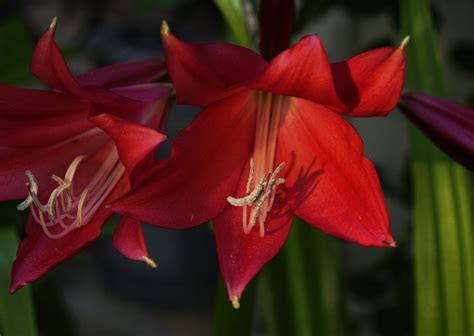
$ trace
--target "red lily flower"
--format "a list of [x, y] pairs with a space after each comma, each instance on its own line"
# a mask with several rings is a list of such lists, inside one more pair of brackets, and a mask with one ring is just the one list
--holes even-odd
[[367, 246], [395, 246], [389, 227], [389, 221], [381, 188], [373, 165], [363, 154], [363, 144], [358, 134], [340, 114], [361, 117], [387, 115], [396, 105], [401, 92], [404, 76], [404, 44], [397, 48], [382, 48], [366, 52], [343, 62], [330, 64], [320, 39], [313, 35], [305, 37], [268, 63], [258, 55], [247, 49], [224, 43], [188, 44], [174, 37], [165, 22], [162, 29], [162, 38], [166, 52], [168, 69], [176, 89], [178, 102], [206, 107], [174, 141], [171, 159], [157, 165], [151, 177], [113, 205], [115, 211], [141, 221], [164, 227], [179, 229], [191, 227], [212, 219], [221, 270], [234, 306], [238, 306], [238, 300], [246, 285], [261, 267], [276, 254], [286, 239], [294, 214], [328, 234]]
[[[143, 172], [144, 166], [153, 158], [151, 153], [166, 137], [153, 129], [159, 128], [168, 109], [170, 88], [149, 82], [163, 75], [165, 71], [164, 61], [156, 60], [137, 61], [109, 66], [73, 78], [54, 39], [55, 26], [54, 22], [40, 39], [34, 51], [31, 66], [32, 73], [43, 82], [53, 87], [52, 91], [16, 88], [0, 84], [0, 200], [27, 198], [17, 207], [21, 210], [31, 208], [26, 230], [27, 237], [21, 242], [12, 271], [11, 292], [15, 291], [24, 285], [35, 280], [79, 251], [98, 237], [105, 222], [113, 213], [104, 206], [125, 193]], [[153, 266], [154, 262], [148, 256], [139, 222], [125, 218], [119, 224], [114, 234], [114, 246], [131, 259], [142, 260]]]

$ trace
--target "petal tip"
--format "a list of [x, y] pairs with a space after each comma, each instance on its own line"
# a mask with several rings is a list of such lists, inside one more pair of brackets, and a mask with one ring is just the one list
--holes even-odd
[[231, 299], [232, 307], [235, 309], [239, 309], [240, 307], [240, 305], [239, 298], [236, 296]]
[[160, 32], [162, 36], [168, 36], [170, 33], [170, 29], [168, 23], [164, 20], [163, 19]]
[[399, 246], [397, 244], [392, 238], [388, 240], [382, 240], [382, 244], [387, 247], [395, 248]]
[[55, 32], [57, 26], [58, 18], [56, 15], [55, 18], [54, 16], [49, 27], [49, 29], [51, 32]]
[[157, 265], [154, 260], [150, 258], [147, 256], [143, 256], [142, 258], [145, 263], [152, 268], [156, 269], [157, 267]]
[[408, 34], [402, 41], [400, 45], [400, 48], [404, 49], [408, 43], [410, 39], [410, 37]]

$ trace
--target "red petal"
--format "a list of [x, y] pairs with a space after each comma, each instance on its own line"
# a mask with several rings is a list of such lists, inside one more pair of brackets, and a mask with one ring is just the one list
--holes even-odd
[[[86, 247], [100, 235], [101, 229], [106, 220], [112, 215], [112, 212], [104, 207], [101, 207], [90, 222], [82, 227], [72, 231], [65, 236], [59, 239], [52, 239], [45, 235], [40, 224], [35, 222], [30, 214], [28, 221], [27, 228], [27, 236], [21, 243], [12, 270], [10, 291], [13, 293], [25, 285], [36, 280]], [[125, 179], [122, 179], [106, 200], [104, 204], [114, 199], [125, 192], [129, 186]]]
[[143, 234], [141, 223], [135, 220], [125, 217], [119, 222], [114, 232], [112, 244], [116, 249], [126, 257], [132, 260], [141, 261], [148, 263], [154, 262], [148, 257], [148, 253]]
[[[229, 297], [231, 301], [239, 299], [246, 286], [260, 269], [267, 262], [277, 254], [285, 241], [288, 235], [293, 217], [292, 213], [288, 206], [277, 198], [265, 223], [266, 232], [264, 237], [260, 237], [258, 227], [256, 227], [248, 234], [244, 234], [242, 223], [242, 208], [229, 205], [226, 208], [220, 215], [213, 220], [213, 224], [221, 272], [227, 287]], [[240, 180], [240, 185], [235, 195], [245, 195], [245, 185], [247, 181], [248, 171], [245, 170]]]
[[260, 56], [248, 49], [224, 43], [186, 43], [174, 37], [165, 24], [161, 34], [166, 53], [168, 69], [177, 93], [178, 103], [205, 106], [229, 94], [228, 89], [235, 85], [254, 78], [264, 67], [266, 63]]
[[394, 242], [390, 232], [388, 215], [380, 185], [375, 170], [370, 162], [363, 154], [363, 144], [359, 136], [352, 126], [339, 115], [321, 106], [302, 99], [292, 99], [292, 106], [286, 115], [279, 133], [278, 144], [277, 162], [283, 161], [287, 163], [285, 185], [288, 190], [288, 203], [297, 216], [327, 233], [362, 245], [375, 246], [393, 246]]
[[137, 165], [146, 157], [162, 142], [166, 139], [166, 136], [150, 128], [134, 123], [129, 122], [123, 119], [107, 114], [102, 114], [93, 117], [89, 120], [103, 130], [112, 138], [116, 145], [122, 163], [130, 174]]
[[30, 69], [33, 75], [43, 82], [58, 90], [70, 93], [77, 96], [82, 96], [83, 93], [79, 85], [73, 77], [54, 39], [56, 21], [54, 19], [53, 22], [49, 28], [40, 39], [37, 44], [33, 54]]
[[337, 95], [333, 80], [331, 69], [326, 52], [319, 37], [313, 35], [309, 35], [300, 40], [299, 42], [276, 57], [270, 62], [266, 69], [255, 82], [250, 84], [253, 88], [271, 92], [285, 96], [291, 96], [303, 98], [311, 100], [319, 104], [326, 105], [336, 110], [343, 110], [344, 106]]
[[341, 98], [347, 106], [347, 114], [354, 117], [384, 116], [394, 109], [399, 99], [403, 86], [405, 70], [405, 59], [403, 47], [393, 48], [387, 47], [373, 50], [360, 54], [346, 61], [332, 64], [331, 66], [338, 93]]
[[147, 60], [133, 61], [111, 65], [99, 68], [77, 76], [77, 80], [81, 86], [93, 85], [105, 88], [114, 88], [149, 83], [162, 77], [166, 74], [166, 65], [163, 59], [149, 59]]
[[262, 0], [260, 6], [259, 14], [260, 32], [260, 49], [263, 55], [266, 60], [271, 60], [274, 56], [288, 48], [290, 43], [292, 27], [293, 23], [295, 6], [294, 0]]
[[200, 112], [195, 120], [177, 136], [173, 145], [171, 159], [160, 164], [148, 179], [113, 206], [113, 210], [146, 223], [173, 228], [187, 228], [203, 223], [214, 217], [222, 211], [226, 204], [226, 197], [233, 194], [244, 164], [248, 159], [253, 148], [253, 136], [255, 124], [255, 96], [245, 91], [219, 101]]

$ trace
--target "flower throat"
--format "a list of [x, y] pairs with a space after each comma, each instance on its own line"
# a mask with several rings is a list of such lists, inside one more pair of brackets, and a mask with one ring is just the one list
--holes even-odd
[[250, 165], [249, 174], [246, 187], [246, 196], [239, 198], [229, 196], [227, 200], [231, 205], [241, 207], [243, 212], [242, 220], [243, 230], [247, 235], [258, 223], [261, 238], [265, 235], [265, 223], [267, 216], [271, 210], [274, 202], [277, 186], [285, 182], [285, 179], [277, 177], [286, 164], [282, 161], [275, 169], [274, 166], [279, 124], [283, 113], [287, 108], [288, 98], [264, 92], [256, 92], [257, 108], [257, 115], [255, 139], [253, 156], [250, 160]]
[[53, 239], [58, 239], [64, 236], [73, 230], [81, 227], [85, 225], [90, 221], [122, 176], [125, 170], [119, 159], [115, 146], [98, 169], [81, 192], [76, 195], [73, 182], [75, 174], [81, 162], [88, 158], [83, 155], [79, 156], [74, 159], [66, 171], [64, 178], [52, 174], [52, 178], [58, 185], [51, 193], [46, 204], [42, 204], [38, 196], [38, 186], [36, 179], [31, 171], [27, 170], [26, 175], [28, 179], [27, 186], [29, 190], [29, 195], [22, 203], [17, 206], [17, 210], [25, 210], [30, 207], [32, 215], [35, 221], [41, 225], [46, 235]]

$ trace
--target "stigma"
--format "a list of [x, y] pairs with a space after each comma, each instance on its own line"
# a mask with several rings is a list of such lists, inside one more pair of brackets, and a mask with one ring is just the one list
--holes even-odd
[[88, 156], [82, 155], [75, 158], [69, 166], [63, 178], [52, 174], [52, 179], [58, 184], [51, 192], [46, 203], [42, 203], [38, 196], [39, 188], [36, 178], [30, 170], [26, 171], [28, 194], [27, 198], [16, 207], [21, 211], [30, 208], [32, 216], [36, 222], [40, 224], [45, 234], [52, 239], [60, 239], [72, 231], [88, 224], [106, 199], [125, 172], [125, 168], [120, 162], [116, 148], [114, 147], [96, 171], [90, 176], [81, 176], [82, 181], [88, 181], [87, 185], [83, 186], [78, 191], [75, 177], [82, 162], [86, 160]]
[[249, 234], [258, 223], [260, 236], [264, 238], [265, 232], [265, 221], [273, 206], [274, 201], [278, 186], [284, 183], [286, 179], [278, 177], [285, 165], [284, 161], [280, 163], [275, 167], [275, 156], [277, 145], [279, 124], [284, 113], [288, 108], [288, 103], [289, 99], [285, 97], [263, 92], [257, 92], [256, 126], [253, 156], [250, 160], [250, 166], [246, 189], [246, 194], [242, 197], [236, 197], [230, 196], [226, 199], [232, 206], [242, 207], [242, 224], [244, 233]]

